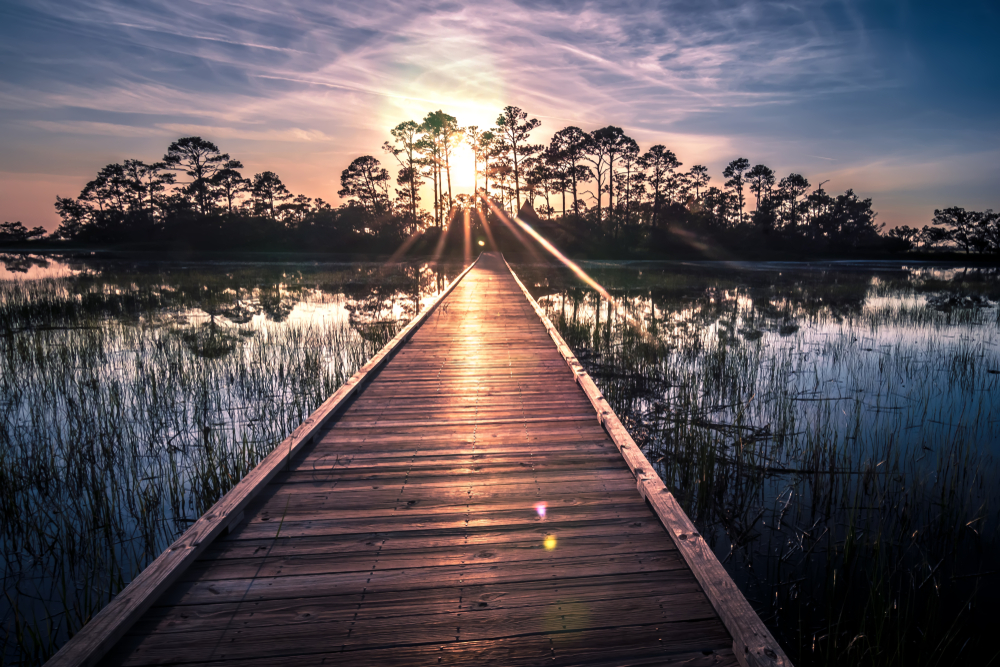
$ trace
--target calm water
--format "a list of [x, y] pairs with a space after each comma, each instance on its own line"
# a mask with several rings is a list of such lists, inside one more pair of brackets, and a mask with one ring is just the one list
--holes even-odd
[[39, 664], [234, 484], [413, 317], [463, 267], [425, 264], [215, 263], [164, 263], [0, 256], [0, 507], [4, 597], [0, 598], [4, 663]]
[[[995, 657], [983, 631], [997, 614], [997, 458], [1000, 453], [1000, 275], [996, 269], [868, 264], [640, 264], [592, 262], [583, 266], [616, 297], [607, 304], [556, 266], [515, 266], [748, 597], [798, 664], [957, 664]], [[38, 664], [352, 374], [459, 271], [461, 266], [297, 263], [188, 263], [0, 256], [0, 488], [5, 596], [0, 601], [5, 661]]]
[[519, 272], [710, 543], [722, 562], [797, 664], [962, 664], [971, 659], [992, 660], [997, 650], [985, 634], [998, 612], [997, 458], [1000, 450], [1000, 277], [998, 269], [869, 263], [795, 264], [618, 264], [590, 262], [583, 267], [614, 294], [614, 303], [602, 301], [567, 275], [547, 267], [521, 266]]

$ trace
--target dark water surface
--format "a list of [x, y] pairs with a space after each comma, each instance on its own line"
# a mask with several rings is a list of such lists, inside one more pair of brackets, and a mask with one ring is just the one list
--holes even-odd
[[[1000, 419], [1000, 271], [994, 268], [866, 263], [801, 264], [625, 263], [590, 262], [583, 267], [615, 296], [605, 303], [564, 270], [553, 266], [515, 266], [739, 585], [798, 665], [915, 665], [986, 664], [997, 655], [989, 634], [997, 614]], [[463, 267], [425, 263], [162, 262], [0, 255], [0, 505], [4, 597], [0, 599], [4, 663], [38, 665], [380, 348]]]
[[374, 263], [162, 262], [0, 255], [0, 502], [3, 585], [0, 612], [4, 664], [40, 664], [373, 355], [463, 268], [419, 262], [388, 265]]
[[515, 267], [711, 545], [731, 575], [798, 665], [828, 664], [919, 665], [989, 663], [999, 651], [990, 636], [998, 610], [998, 511], [1000, 432], [1000, 272], [995, 268], [867, 263], [586, 263], [582, 267], [613, 294], [614, 303], [605, 302], [566, 272], [530, 265]]

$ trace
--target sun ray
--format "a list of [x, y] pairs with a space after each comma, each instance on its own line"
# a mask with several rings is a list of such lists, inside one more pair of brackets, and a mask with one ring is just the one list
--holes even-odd
[[494, 238], [489, 224], [481, 209], [476, 206], [476, 211], [482, 224], [485, 233], [488, 239], [492, 249], [497, 250], [498, 247]]
[[436, 263], [440, 258], [444, 250], [450, 228], [455, 216], [456, 210], [453, 208], [450, 213], [447, 224], [442, 226], [440, 235], [431, 261]]
[[[572, 271], [577, 276], [609, 302], [614, 303], [613, 299], [607, 291], [574, 262], [567, 257], [516, 214], [513, 219], [519, 226], [552, 255]], [[507, 216], [490, 201], [491, 207], [501, 220], [507, 221]]]
[[525, 248], [537, 262], [541, 263], [543, 259], [536, 251], [531, 243], [511, 221], [505, 212], [493, 202], [492, 198], [487, 196], [484, 200], [501, 222], [512, 232], [515, 237]]
[[386, 261], [386, 265], [392, 264], [398, 262], [419, 239], [422, 235], [421, 230], [415, 231], [406, 239], [400, 245]]
[[466, 266], [471, 262], [472, 256], [472, 245], [470, 223], [470, 214], [468, 209], [463, 209], [463, 216], [464, 238], [464, 262]]

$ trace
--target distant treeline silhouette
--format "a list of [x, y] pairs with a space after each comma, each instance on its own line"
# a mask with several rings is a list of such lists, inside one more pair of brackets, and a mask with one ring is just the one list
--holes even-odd
[[[507, 106], [491, 128], [460, 127], [456, 118], [439, 110], [428, 114], [422, 122], [406, 121], [393, 128], [382, 149], [398, 169], [394, 178], [377, 157], [359, 156], [341, 173], [341, 206], [291, 193], [275, 172], [266, 171], [244, 178], [242, 163], [201, 137], [185, 137], [171, 143], [161, 161], [149, 163], [133, 159], [104, 166], [76, 198], [57, 197], [55, 206], [63, 222], [48, 239], [94, 244], [166, 244], [208, 249], [252, 248], [392, 252], [404, 241], [439, 236], [453, 220], [471, 219], [471, 225], [482, 231], [480, 217], [499, 225], [498, 212], [516, 213], [528, 203], [539, 216], [531, 218], [566, 249], [577, 253], [609, 256], [678, 254], [699, 248], [739, 255], [768, 253], [855, 254], [942, 250], [1000, 254], [1000, 216], [991, 210], [976, 212], [954, 207], [936, 211], [932, 223], [918, 230], [905, 226], [884, 231], [869, 200], [860, 198], [851, 189], [834, 196], [796, 172], [780, 178], [769, 167], [738, 157], [724, 168], [721, 186], [712, 185], [707, 167], [697, 164], [684, 171], [675, 153], [659, 143], [645, 151], [619, 127], [610, 126], [587, 132], [572, 126], [557, 131], [547, 145], [531, 143], [531, 134], [542, 124], [517, 107]], [[464, 142], [474, 154], [474, 195], [452, 195], [453, 154]], [[29, 231], [20, 223], [3, 223], [0, 241], [27, 241], [45, 236], [42, 227]]]

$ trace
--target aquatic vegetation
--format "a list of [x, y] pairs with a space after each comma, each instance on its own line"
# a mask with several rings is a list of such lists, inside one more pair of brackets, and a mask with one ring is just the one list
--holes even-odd
[[0, 505], [4, 595], [0, 602], [5, 664], [40, 664], [390, 339], [459, 267], [361, 264], [317, 267], [308, 265], [161, 267], [80, 264], [81, 273], [66, 278], [0, 281]]
[[585, 267], [615, 295], [611, 304], [548, 267], [518, 267], [562, 333], [745, 594], [798, 665], [942, 665], [994, 659], [997, 651], [987, 634], [1000, 562], [997, 515], [1000, 384], [1000, 273], [995, 270], [847, 266], [818, 268], [764, 265], [619, 265], [591, 262]]

